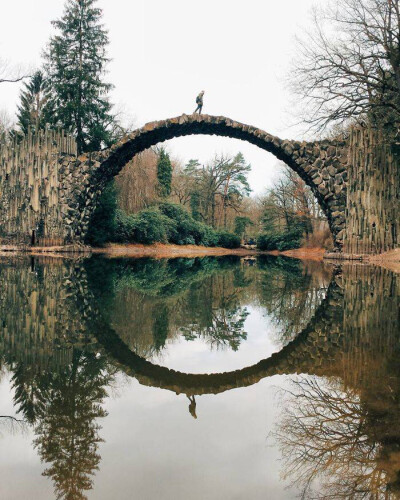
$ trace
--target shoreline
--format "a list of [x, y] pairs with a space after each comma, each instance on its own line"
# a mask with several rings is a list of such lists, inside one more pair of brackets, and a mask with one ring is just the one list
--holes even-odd
[[339, 254], [335, 259], [334, 255], [322, 248], [308, 248], [304, 247], [285, 251], [262, 251], [251, 248], [244, 248], [230, 249], [219, 247], [208, 247], [192, 245], [180, 245], [156, 243], [151, 245], [135, 244], [120, 245], [116, 244], [109, 244], [102, 248], [94, 248], [87, 246], [77, 245], [46, 247], [36, 247], [9, 245], [0, 245], [0, 257], [19, 255], [40, 256], [52, 256], [60, 258], [87, 257], [94, 254], [103, 255], [109, 258], [125, 257], [136, 258], [147, 257], [160, 258], [188, 258], [214, 256], [224, 256], [233, 255], [242, 257], [262, 255], [281, 256], [303, 260], [339, 262], [356, 262], [380, 266], [400, 274], [400, 248], [378, 255], [370, 255], [356, 256], [357, 260], [344, 258]]

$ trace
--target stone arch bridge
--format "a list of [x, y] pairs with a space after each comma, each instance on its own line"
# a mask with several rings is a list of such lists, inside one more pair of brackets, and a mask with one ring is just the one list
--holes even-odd
[[347, 153], [345, 141], [337, 141], [305, 142], [282, 140], [259, 129], [227, 118], [205, 115], [185, 115], [175, 118], [149, 123], [129, 135], [110, 149], [89, 155], [84, 155], [78, 158], [63, 158], [60, 171], [62, 175], [62, 184], [71, 186], [74, 196], [70, 197], [67, 189], [63, 202], [67, 206], [65, 214], [66, 226], [70, 229], [71, 239], [80, 238], [85, 235], [90, 217], [98, 197], [108, 182], [119, 173], [122, 169], [135, 155], [156, 144], [170, 139], [190, 135], [213, 135], [229, 137], [249, 142], [272, 154], [295, 171], [311, 188], [327, 218], [337, 247], [341, 248], [343, 244], [345, 220], [347, 172]]
[[[346, 138], [310, 142], [280, 139], [257, 128], [220, 116], [198, 115], [183, 115], [178, 117], [149, 123], [129, 135], [108, 150], [77, 156], [74, 141], [60, 133], [47, 132], [37, 138], [29, 134], [21, 144], [15, 144], [0, 153], [0, 243], [29, 243], [38, 239], [39, 245], [54, 244], [82, 243], [88, 230], [91, 215], [104, 188], [135, 155], [156, 144], [177, 137], [200, 134], [224, 136], [244, 140], [273, 154], [296, 172], [312, 190], [327, 217], [337, 251], [348, 253], [377, 253], [397, 246], [400, 229], [399, 215], [400, 179], [397, 158], [392, 155], [389, 147], [382, 146], [382, 141], [371, 139], [366, 130], [356, 129]], [[375, 142], [379, 145], [381, 154], [379, 169], [373, 164]]]

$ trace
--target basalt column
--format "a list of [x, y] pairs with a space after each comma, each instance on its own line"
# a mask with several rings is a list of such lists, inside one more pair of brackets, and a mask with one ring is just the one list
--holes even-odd
[[378, 254], [398, 247], [400, 238], [400, 148], [385, 141], [381, 132], [365, 128], [353, 128], [350, 133], [346, 219], [347, 220], [344, 243], [344, 254]]

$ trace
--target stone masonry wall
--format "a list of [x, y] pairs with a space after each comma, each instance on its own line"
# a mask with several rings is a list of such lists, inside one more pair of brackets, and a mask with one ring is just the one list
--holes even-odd
[[88, 336], [77, 309], [75, 297], [77, 288], [76, 275], [80, 265], [78, 260], [56, 259], [48, 257], [32, 258], [19, 256], [0, 260], [0, 355], [5, 356], [8, 363], [21, 363], [39, 368], [59, 367], [69, 363], [73, 347], [87, 346], [93, 341]]

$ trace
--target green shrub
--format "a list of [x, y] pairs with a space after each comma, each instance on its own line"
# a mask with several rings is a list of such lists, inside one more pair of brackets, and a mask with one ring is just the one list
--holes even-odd
[[158, 206], [143, 210], [134, 215], [128, 215], [120, 210], [116, 211], [114, 222], [114, 226], [113, 241], [121, 243], [138, 243], [149, 244], [157, 242], [172, 243], [179, 245], [186, 245], [193, 244], [211, 247], [216, 246], [222, 246], [226, 248], [236, 248], [240, 246], [240, 240], [237, 236], [226, 231], [219, 232], [207, 225], [196, 220], [181, 206], [169, 203], [162, 203]]
[[240, 247], [240, 237], [234, 234], [230, 233], [226, 231], [220, 231], [218, 234], [218, 245], [225, 248], [232, 249]]
[[158, 207], [161, 213], [165, 215], [171, 219], [178, 221], [188, 218], [188, 217], [191, 218], [191, 215], [180, 205], [166, 202], [158, 204]]
[[216, 230], [209, 226], [203, 223], [197, 222], [197, 233], [196, 244], [211, 247], [218, 246], [219, 240], [219, 236]]
[[267, 251], [277, 250], [281, 251], [293, 249], [301, 247], [302, 238], [302, 234], [300, 229], [293, 229], [295, 230], [280, 232], [270, 232], [261, 234], [257, 239], [257, 246], [260, 250]]
[[169, 242], [179, 245], [194, 244], [198, 244], [197, 242], [198, 238], [196, 238], [197, 234], [197, 222], [193, 218], [184, 208], [179, 205], [168, 203], [161, 203], [159, 207], [160, 212], [171, 220], [173, 220], [175, 224], [174, 230], [171, 230], [169, 237]]
[[164, 215], [156, 208], [142, 210], [134, 216], [134, 239], [137, 243], [150, 244], [157, 242], [163, 242], [165, 243], [169, 241], [171, 235], [175, 234], [176, 230], [176, 222]]
[[135, 241], [135, 236], [136, 220], [135, 216], [128, 215], [121, 210], [117, 210], [115, 216], [114, 230], [113, 241], [120, 243], [129, 243]]
[[278, 250], [281, 251], [293, 249], [300, 248], [302, 240], [302, 233], [300, 229], [295, 229], [290, 231], [287, 231], [281, 235], [278, 241]]
[[269, 233], [263, 233], [258, 236], [257, 241], [257, 248], [258, 248], [263, 251], [268, 251], [277, 250], [277, 239], [276, 235]]
[[191, 244], [210, 246], [217, 246], [219, 238], [217, 232], [211, 227], [194, 219], [192, 215], [187, 212], [182, 206], [170, 203], [163, 203], [159, 205], [160, 211], [166, 216], [173, 220], [176, 224], [176, 229], [170, 236], [170, 242], [180, 245]]

